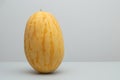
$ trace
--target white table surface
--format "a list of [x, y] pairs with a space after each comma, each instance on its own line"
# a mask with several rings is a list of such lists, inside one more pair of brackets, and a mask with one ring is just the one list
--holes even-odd
[[27, 62], [0, 62], [0, 80], [120, 80], [120, 62], [63, 62], [57, 70], [57, 71], [51, 74], [39, 74], [34, 71]]

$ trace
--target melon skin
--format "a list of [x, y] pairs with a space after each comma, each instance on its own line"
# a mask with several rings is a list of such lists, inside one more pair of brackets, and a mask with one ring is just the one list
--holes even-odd
[[26, 26], [24, 36], [24, 49], [26, 57], [30, 65], [37, 71], [41, 73], [49, 73], [55, 71], [61, 63], [63, 59], [64, 55], [64, 43], [63, 39], [62, 32], [58, 23], [55, 17], [51, 14], [47, 12], [40, 11], [35, 13], [28, 19]]

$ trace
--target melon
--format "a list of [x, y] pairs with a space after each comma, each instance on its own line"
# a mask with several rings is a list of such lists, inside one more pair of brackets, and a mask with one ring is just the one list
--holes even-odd
[[27, 59], [27, 60], [32, 67], [33, 68], [37, 71], [41, 73], [49, 73], [55, 71], [61, 63], [63, 59], [64, 55], [64, 44], [62, 32], [59, 24], [56, 19], [51, 13], [42, 11], [37, 11], [39, 12], [36, 12], [32, 15], [31, 15], [26, 24], [26, 26], [24, 36], [24, 47], [25, 55]]

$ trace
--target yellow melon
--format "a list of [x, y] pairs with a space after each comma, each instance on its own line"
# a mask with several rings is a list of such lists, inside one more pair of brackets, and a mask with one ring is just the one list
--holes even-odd
[[64, 44], [63, 39], [62, 32], [59, 25], [57, 21], [53, 15], [47, 12], [41, 11], [39, 11], [35, 13], [31, 16], [30, 17], [27, 22], [25, 30], [24, 39], [24, 49], [26, 57], [30, 65], [37, 71], [41, 73], [49, 73], [55, 71], [61, 63], [64, 55]]

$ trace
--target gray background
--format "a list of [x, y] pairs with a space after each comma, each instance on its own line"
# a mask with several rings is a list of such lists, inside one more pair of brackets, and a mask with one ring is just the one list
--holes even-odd
[[64, 61], [120, 61], [120, 0], [53, 0], [55, 1], [47, 0], [0, 0], [0, 61], [25, 61], [26, 59], [24, 53], [24, 46], [23, 48], [24, 32], [27, 19], [28, 20], [29, 16], [33, 14], [35, 12], [40, 10], [41, 8], [43, 11], [47, 11], [50, 12], [56, 17], [60, 24], [63, 32], [65, 45], [65, 54]]

